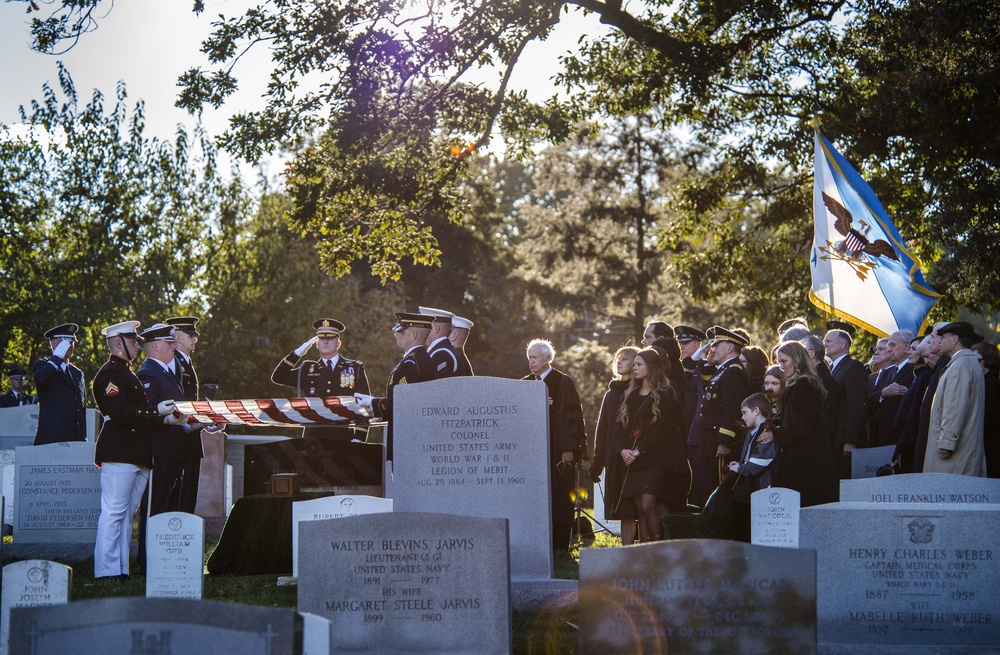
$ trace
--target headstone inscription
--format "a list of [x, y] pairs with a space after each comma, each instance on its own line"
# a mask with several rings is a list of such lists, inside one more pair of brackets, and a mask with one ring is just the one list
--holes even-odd
[[204, 519], [195, 515], [179, 512], [167, 512], [150, 517], [147, 522], [147, 562], [146, 597], [190, 598], [201, 599], [203, 591], [205, 542], [204, 533]]
[[437, 512], [509, 519], [512, 574], [515, 578], [551, 579], [553, 571], [549, 483], [548, 404], [544, 382], [478, 377], [453, 378], [397, 387], [394, 392], [394, 511], [399, 512]]
[[292, 541], [293, 577], [298, 577], [298, 529], [302, 522], [307, 521], [324, 520], [369, 514], [393, 512], [393, 500], [369, 496], [346, 496], [330, 496], [312, 500], [292, 503]]
[[799, 546], [799, 528], [800, 494], [795, 490], [778, 487], [772, 487], [759, 490], [751, 495], [751, 543], [756, 545], [795, 548]]
[[1000, 512], [994, 505], [958, 504], [910, 504], [887, 507], [865, 503], [835, 503], [801, 510], [800, 547], [816, 549], [819, 593], [817, 605], [819, 652], [824, 653], [909, 654], [994, 652], [1000, 641], [1000, 622], [998, 618], [1000, 571], [996, 536], [1000, 531]]
[[0, 653], [8, 653], [8, 636], [10, 624], [10, 609], [17, 607], [30, 607], [68, 603], [72, 580], [72, 569], [62, 564], [45, 560], [24, 560], [3, 566], [0, 618], [2, 629], [0, 633]]
[[851, 453], [851, 479], [875, 478], [881, 468], [891, 465], [895, 449], [895, 445], [854, 449]]
[[94, 464], [94, 442], [64, 442], [48, 445], [16, 448], [14, 517], [13, 532], [15, 543], [93, 543], [96, 537], [96, 529], [100, 511], [100, 470]]
[[619, 653], [721, 654], [802, 655], [816, 652], [816, 553], [802, 549], [779, 549], [721, 540], [671, 540], [613, 549], [585, 549], [580, 551], [579, 640], [581, 655]]
[[312, 437], [245, 446], [245, 459], [244, 496], [270, 492], [271, 476], [277, 473], [297, 473], [301, 492], [330, 491], [339, 494], [382, 495], [382, 470], [383, 448], [377, 444], [345, 442], [331, 439]]
[[12, 655], [18, 653], [37, 655], [106, 655], [128, 653], [211, 653], [215, 655], [297, 655], [302, 650], [296, 643], [302, 629], [301, 619], [294, 610], [201, 600], [127, 597], [82, 601], [59, 606], [14, 609], [11, 614], [10, 642]]
[[905, 503], [977, 503], [1000, 504], [1000, 479], [941, 473], [915, 473], [854, 480], [841, 480], [840, 485], [840, 502], [862, 502], [886, 505]]
[[507, 520], [421, 513], [393, 513], [304, 522], [300, 525], [298, 609], [328, 618], [332, 624], [331, 641], [332, 652], [371, 653], [510, 653], [512, 649], [508, 533]]

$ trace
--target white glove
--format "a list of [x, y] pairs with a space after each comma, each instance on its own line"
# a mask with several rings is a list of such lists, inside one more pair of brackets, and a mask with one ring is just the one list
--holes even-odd
[[318, 336], [314, 336], [314, 337], [303, 343], [299, 348], [295, 349], [294, 353], [300, 357], [304, 355], [318, 340]]
[[176, 409], [175, 402], [172, 400], [165, 400], [160, 402], [157, 406], [157, 410], [161, 416], [165, 416], [170, 415], [174, 413]]
[[354, 393], [354, 397], [357, 403], [362, 407], [371, 408], [374, 399], [372, 396], [358, 393]]
[[701, 361], [704, 357], [705, 354], [712, 344], [711, 343], [707, 343], [700, 347], [692, 356], [692, 360], [697, 361]]
[[164, 417], [164, 423], [168, 425], [175, 426], [181, 425], [182, 426], [187, 423], [187, 416], [182, 414], [173, 414], [173, 413]]
[[58, 357], [64, 359], [66, 354], [72, 346], [72, 342], [68, 340], [60, 340], [53, 350], [53, 356]]

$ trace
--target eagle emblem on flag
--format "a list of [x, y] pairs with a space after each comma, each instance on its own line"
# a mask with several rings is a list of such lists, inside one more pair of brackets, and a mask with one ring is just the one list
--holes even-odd
[[876, 259], [884, 256], [898, 262], [899, 258], [891, 244], [883, 239], [870, 240], [868, 235], [872, 226], [864, 220], [859, 221], [860, 228], [854, 228], [852, 214], [838, 200], [823, 192], [822, 197], [826, 207], [836, 219], [833, 227], [846, 238], [835, 243], [827, 241], [827, 246], [819, 249], [826, 254], [823, 259], [835, 259], [847, 263], [856, 273], [861, 280], [867, 279], [867, 275], [878, 265]]

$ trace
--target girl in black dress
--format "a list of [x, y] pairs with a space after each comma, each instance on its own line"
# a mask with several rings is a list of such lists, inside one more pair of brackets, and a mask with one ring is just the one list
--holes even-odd
[[685, 506], [691, 478], [686, 456], [686, 444], [682, 433], [683, 415], [678, 393], [668, 379], [669, 360], [656, 348], [647, 348], [638, 352], [633, 362], [632, 380], [625, 393], [613, 431], [614, 446], [626, 468], [622, 479], [621, 504], [632, 502], [638, 514], [640, 541], [647, 542], [663, 539], [660, 508], [679, 509]]
[[594, 483], [599, 484], [601, 472], [605, 471], [606, 492], [604, 498], [606, 520], [621, 520], [621, 537], [623, 545], [631, 545], [635, 542], [637, 513], [632, 502], [622, 505], [619, 501], [625, 467], [617, 451], [612, 450], [611, 435], [611, 427], [616, 419], [624, 394], [632, 379], [633, 359], [640, 349], [630, 346], [619, 349], [615, 354], [613, 368], [613, 378], [603, 399], [597, 424], [595, 439], [595, 453], [590, 472]]

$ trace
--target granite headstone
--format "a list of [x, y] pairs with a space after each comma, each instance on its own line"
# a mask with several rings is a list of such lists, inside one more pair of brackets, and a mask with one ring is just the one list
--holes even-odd
[[328, 619], [306, 612], [300, 612], [303, 630], [303, 640], [302, 655], [331, 655], [331, 624]]
[[83, 601], [57, 606], [14, 609], [11, 614], [10, 646], [12, 654], [51, 655], [97, 655], [191, 653], [211, 653], [215, 655], [296, 655], [300, 653], [302, 621], [294, 610], [223, 602], [181, 599], [125, 597]]
[[30, 607], [68, 603], [72, 584], [72, 569], [62, 564], [45, 560], [24, 560], [3, 566], [2, 587], [0, 594], [0, 621], [2, 627], [0, 634], [0, 653], [8, 653], [8, 634], [10, 623], [10, 610], [15, 607]]
[[551, 579], [553, 571], [549, 477], [548, 407], [545, 383], [476, 376], [446, 379], [397, 387], [394, 391], [394, 509], [398, 512], [439, 512], [510, 520], [511, 575], [517, 578]]
[[16, 448], [14, 517], [13, 532], [15, 543], [94, 543], [100, 510], [100, 470], [94, 464], [95, 444], [90, 442], [64, 442], [48, 445]]
[[200, 516], [179, 512], [167, 512], [150, 517], [147, 521], [147, 538], [146, 542], [147, 556], [146, 597], [184, 598], [201, 599], [203, 591], [205, 544], [204, 521]]
[[719, 654], [804, 655], [816, 652], [816, 553], [802, 549], [780, 549], [721, 540], [697, 540], [668, 541], [609, 549], [586, 549], [580, 551], [579, 644], [580, 655], [620, 653]]
[[200, 433], [204, 455], [200, 463], [198, 494], [194, 513], [204, 519], [206, 532], [213, 535], [221, 533], [228, 511], [226, 504], [226, 464], [225, 455], [226, 437], [224, 433], [204, 430]]
[[512, 652], [508, 530], [506, 520], [423, 513], [393, 513], [304, 522], [300, 525], [298, 609], [328, 618], [332, 625], [332, 652], [371, 653], [474, 653], [486, 655]]
[[795, 548], [799, 546], [799, 528], [800, 494], [795, 490], [779, 487], [772, 487], [759, 490], [751, 495], [751, 543], [756, 545]]
[[901, 503], [979, 503], [1000, 504], [1000, 479], [941, 473], [913, 473], [854, 480], [841, 480], [840, 485], [840, 502], [862, 502], [886, 505]]
[[825, 653], [868, 655], [995, 652], [1000, 642], [1000, 575], [997, 536], [1000, 532], [1000, 510], [993, 504], [903, 504], [887, 507], [866, 503], [834, 503], [801, 510], [800, 547], [816, 549], [819, 593], [817, 601], [819, 651]]
[[359, 496], [345, 495], [343, 496], [331, 496], [305, 501], [293, 502], [292, 507], [292, 540], [293, 576], [298, 577], [298, 529], [302, 522], [307, 521], [324, 520], [369, 514], [393, 512], [393, 500], [369, 496]]
[[871, 478], [876, 477], [881, 468], [891, 465], [895, 449], [895, 445], [867, 448], [856, 448], [851, 453], [851, 479]]

